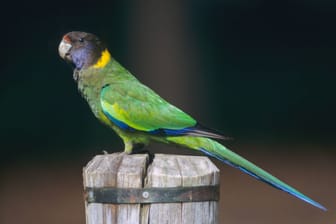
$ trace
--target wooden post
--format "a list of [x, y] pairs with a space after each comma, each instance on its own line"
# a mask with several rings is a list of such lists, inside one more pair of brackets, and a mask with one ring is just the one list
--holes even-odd
[[218, 223], [218, 209], [219, 169], [206, 157], [156, 154], [152, 163], [147, 167], [148, 156], [144, 154], [127, 155], [123, 153], [113, 153], [115, 154], [99, 155], [92, 159], [83, 170], [84, 187], [86, 192], [86, 224], [158, 224], [163, 223], [168, 224], [172, 223], [177, 224], [188, 224], [192, 223], [199, 224], [205, 223], [214, 224]]

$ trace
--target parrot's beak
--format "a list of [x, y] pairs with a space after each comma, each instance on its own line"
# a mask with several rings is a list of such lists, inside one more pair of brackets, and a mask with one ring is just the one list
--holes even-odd
[[63, 38], [63, 39], [60, 44], [58, 49], [60, 57], [61, 57], [66, 60], [71, 61], [71, 58], [70, 51], [72, 47], [72, 46], [67, 40]]

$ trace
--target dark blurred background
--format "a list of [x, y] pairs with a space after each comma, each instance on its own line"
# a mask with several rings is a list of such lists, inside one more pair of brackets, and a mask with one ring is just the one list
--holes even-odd
[[[82, 188], [81, 169], [94, 155], [106, 150], [110, 152], [121, 151], [123, 147], [121, 140], [110, 130], [99, 123], [92, 114], [86, 103], [80, 96], [73, 80], [71, 68], [58, 56], [57, 48], [62, 36], [69, 31], [78, 30], [94, 33], [106, 41], [113, 56], [141, 80], [165, 98], [208, 126], [222, 131], [235, 140], [223, 143], [302, 191], [329, 208], [329, 212], [323, 212], [217, 162], [222, 174], [221, 208], [220, 223], [335, 223], [336, 155], [335, 150], [336, 116], [335, 90], [336, 2], [324, 0], [261, 1], [257, 0], [157, 1], [118, 1], [100, 2], [84, 1], [52, 2], [44, 1], [8, 2], [1, 15], [0, 118], [1, 179], [0, 186], [0, 223], [6, 224], [27, 223], [85, 223], [85, 218]], [[154, 152], [188, 153], [188, 151], [154, 145], [149, 148]]]

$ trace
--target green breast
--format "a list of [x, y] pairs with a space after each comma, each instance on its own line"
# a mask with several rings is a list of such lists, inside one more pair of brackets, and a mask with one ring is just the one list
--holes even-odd
[[134, 78], [127, 73], [129, 72], [125, 69], [117, 62], [112, 58], [109, 63], [102, 68], [93, 68], [93, 67], [82, 70], [78, 73], [78, 88], [83, 97], [85, 98], [96, 117], [100, 119], [101, 113], [102, 111], [100, 101], [100, 95], [102, 89], [105, 85], [114, 83], [123, 82]]
[[100, 100], [100, 92], [102, 88], [104, 85], [104, 76], [100, 70], [98, 69], [87, 69], [79, 72], [78, 84], [78, 88], [81, 94], [85, 99], [88, 103], [92, 111], [95, 115], [97, 117], [99, 117], [99, 112], [101, 111]]

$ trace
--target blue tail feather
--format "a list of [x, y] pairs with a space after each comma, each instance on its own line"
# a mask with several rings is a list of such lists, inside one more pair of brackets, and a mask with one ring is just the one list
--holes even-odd
[[227, 164], [242, 171], [247, 174], [257, 179], [274, 187], [285, 192], [298, 198], [322, 210], [327, 211], [327, 209], [323, 206], [317, 202], [302, 194], [292, 188], [292, 189], [285, 186], [282, 186], [276, 183], [269, 180], [267, 180], [259, 176], [251, 171], [232, 162], [220, 156], [210, 152], [203, 148], [199, 148], [200, 152], [201, 151], [207, 155], [215, 158], [226, 164]]

